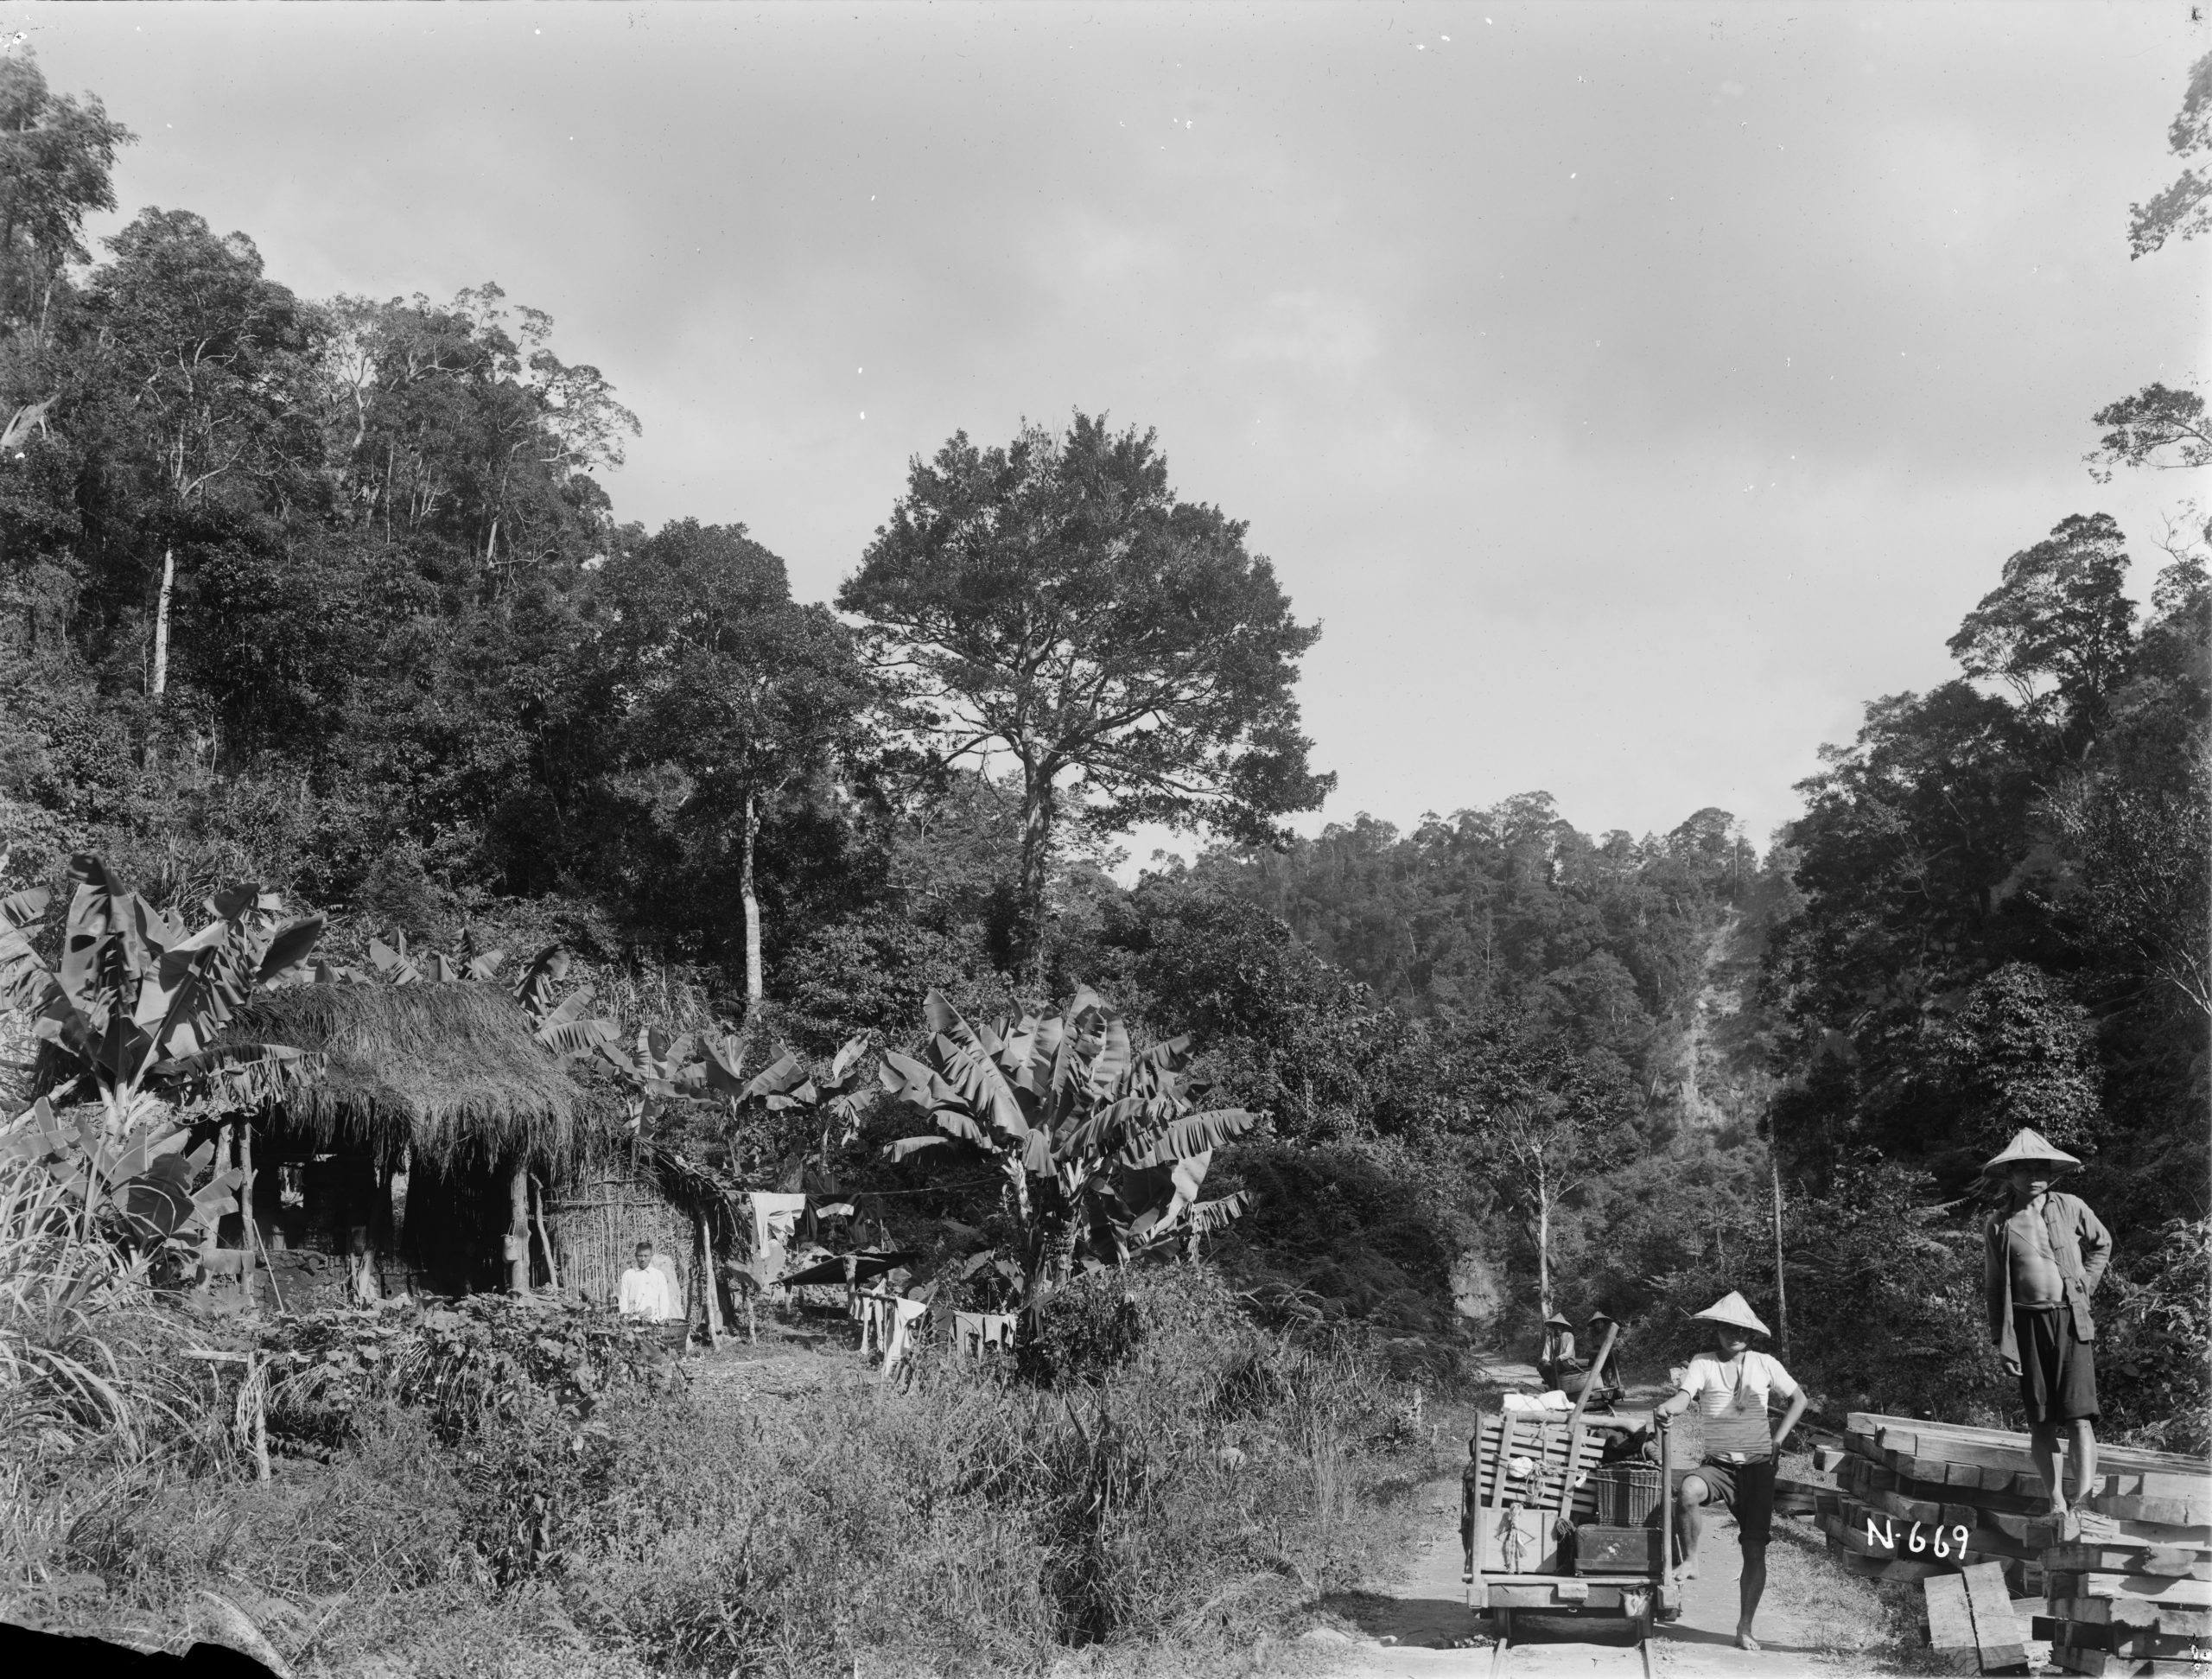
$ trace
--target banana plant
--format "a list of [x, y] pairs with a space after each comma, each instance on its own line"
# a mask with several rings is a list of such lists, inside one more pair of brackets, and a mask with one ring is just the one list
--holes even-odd
[[44, 1169], [74, 1205], [81, 1237], [108, 1224], [129, 1247], [148, 1254], [196, 1255], [245, 1180], [245, 1173], [232, 1167], [202, 1180], [215, 1158], [213, 1141], [188, 1149], [187, 1128], [159, 1119], [141, 1119], [120, 1137], [108, 1135], [81, 1107], [65, 1123], [42, 1096], [0, 1141], [0, 1162], [23, 1159]]
[[[281, 898], [245, 883], [220, 889], [207, 903], [216, 919], [190, 934], [124, 884], [99, 858], [80, 854], [71, 864], [73, 886], [58, 965], [48, 967], [27, 933], [45, 915], [49, 896], [41, 888], [0, 901], [0, 995], [31, 1016], [41, 1049], [41, 1080], [50, 1090], [90, 1083], [100, 1103], [106, 1137], [119, 1142], [139, 1117], [149, 1084], [207, 1072], [220, 1057], [214, 1046], [222, 1027], [257, 989], [281, 980], [307, 960], [325, 928], [321, 915], [283, 923]], [[270, 1051], [256, 1059], [283, 1059], [288, 1053]]]
[[[534, 1034], [539, 1043], [563, 1062], [596, 1056], [626, 1072], [632, 1069], [620, 1048], [621, 1030], [616, 1021], [591, 1013], [596, 993], [591, 986], [582, 986], [565, 998], [558, 998], [556, 987], [568, 974], [573, 960], [566, 947], [556, 943], [543, 949], [524, 971], [515, 992], [516, 1000], [534, 1020]], [[500, 952], [473, 959], [474, 963], [490, 963], [486, 974], [496, 970]], [[456, 973], [455, 978], [475, 976]]]
[[998, 1167], [1024, 1236], [1023, 1294], [1031, 1306], [1070, 1279], [1076, 1269], [1122, 1263], [1182, 1237], [1191, 1240], [1226, 1225], [1249, 1205], [1244, 1195], [1199, 1199], [1214, 1148], [1250, 1129], [1257, 1116], [1240, 1109], [1197, 1110], [1184, 1037], [1137, 1050], [1118, 1011], [1085, 988], [1059, 1016], [1030, 1014], [1010, 1025], [972, 1026], [935, 992], [925, 1002], [931, 1034], [918, 1058], [887, 1052], [880, 1075], [887, 1092], [931, 1114], [937, 1132], [897, 1141], [887, 1152], [896, 1161], [936, 1147], [962, 1148]]
[[[709, 1088], [726, 1094], [740, 1110], [753, 1103], [772, 1115], [789, 1116], [804, 1128], [810, 1142], [801, 1149], [803, 1164], [818, 1167], [821, 1183], [832, 1181], [830, 1163], [833, 1153], [857, 1140], [863, 1111], [874, 1087], [864, 1061], [870, 1046], [869, 1034], [861, 1033], [846, 1041], [826, 1072], [813, 1072], [798, 1053], [788, 1051], [751, 1079], [738, 1081], [734, 1054], [742, 1040], [706, 1040], [701, 1069]], [[769, 1136], [788, 1142], [790, 1132], [771, 1130]]]
[[[495, 950], [480, 954], [471, 951], [471, 929], [463, 927], [463, 951], [454, 957], [433, 951], [419, 960], [410, 955], [404, 931], [395, 930], [393, 945], [372, 937], [367, 950], [372, 970], [389, 983], [399, 984], [482, 982], [493, 979], [505, 959], [505, 951]], [[563, 952], [563, 971], [567, 958]], [[343, 970], [334, 970], [334, 978]]]
[[857, 1139], [869, 1083], [862, 1063], [870, 1046], [869, 1034], [861, 1033], [849, 1040], [840, 1049], [826, 1073], [810, 1073], [802, 1058], [790, 1050], [741, 1088], [741, 1099], [760, 1101], [770, 1112], [801, 1111], [819, 1129], [819, 1148], [825, 1160], [833, 1147], [849, 1145]]

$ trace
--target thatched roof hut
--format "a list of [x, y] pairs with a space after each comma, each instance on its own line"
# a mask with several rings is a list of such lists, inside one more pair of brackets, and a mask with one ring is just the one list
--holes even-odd
[[534, 1037], [529, 1016], [499, 988], [473, 982], [397, 986], [368, 983], [297, 985], [261, 994], [232, 1020], [220, 1041], [228, 1048], [288, 1046], [314, 1058], [284, 1084], [280, 1100], [289, 1128], [319, 1148], [365, 1148], [381, 1159], [397, 1158], [404, 1146], [416, 1161], [448, 1172], [527, 1158], [549, 1163], [569, 1156], [576, 1142], [585, 1093]]

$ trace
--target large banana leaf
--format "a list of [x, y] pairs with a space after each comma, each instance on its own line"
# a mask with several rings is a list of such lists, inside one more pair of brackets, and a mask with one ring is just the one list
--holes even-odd
[[50, 905], [52, 894], [48, 888], [41, 887], [29, 888], [0, 898], [0, 921], [17, 928], [26, 927], [42, 919]]
[[370, 940], [368, 952], [372, 966], [391, 984], [410, 984], [424, 983], [425, 976], [406, 952], [404, 933], [395, 934], [399, 943], [396, 949], [374, 938]]
[[999, 1062], [1004, 1042], [988, 1027], [980, 1032], [962, 1018], [938, 993], [931, 992], [925, 1005], [932, 1027], [934, 1060], [942, 1078], [956, 1090], [970, 1111], [1015, 1140], [1027, 1136], [1031, 1126], [1019, 1092]]
[[799, 1105], [811, 1105], [815, 1098], [804, 1062], [795, 1053], [789, 1051], [746, 1084], [740, 1095], [745, 1099], [763, 1101], [772, 1110], [779, 1110]]
[[742, 1040], [721, 1040], [712, 1033], [705, 1033], [701, 1040], [702, 1056], [701, 1069], [706, 1088], [740, 1100], [745, 1098], [747, 1084], [741, 1073]]
[[1254, 1199], [1249, 1191], [1237, 1191], [1227, 1196], [1196, 1204], [1189, 1209], [1185, 1221], [1193, 1234], [1204, 1236], [1215, 1233], [1249, 1210]]
[[1178, 1118], [1153, 1129], [1132, 1140], [1122, 1151], [1119, 1159], [1124, 1166], [1142, 1167], [1191, 1158], [1242, 1135], [1256, 1123], [1256, 1116], [1243, 1110], [1218, 1110]]
[[1125, 1024], [1118, 1014], [1106, 1014], [1099, 1023], [1101, 1042], [1087, 1069], [1087, 1090], [1093, 1100], [1110, 1100], [1117, 1094], [1134, 1062], [1134, 1053]]
[[828, 1078], [821, 1083], [825, 1092], [841, 1094], [852, 1089], [862, 1077], [861, 1059], [868, 1052], [871, 1044], [870, 1033], [863, 1033], [851, 1038], [841, 1047], [833, 1061]]
[[554, 1006], [553, 988], [567, 973], [571, 964], [571, 956], [564, 945], [556, 942], [541, 951], [525, 970], [517, 987], [516, 1000], [534, 1014], [543, 1014]]
[[42, 918], [51, 895], [44, 888], [14, 894], [0, 903], [0, 998], [24, 1013], [33, 1014], [41, 1012], [59, 983], [23, 931]]
[[256, 982], [265, 986], [307, 960], [327, 929], [327, 917], [319, 913], [295, 921], [276, 932], [263, 951], [256, 975]]

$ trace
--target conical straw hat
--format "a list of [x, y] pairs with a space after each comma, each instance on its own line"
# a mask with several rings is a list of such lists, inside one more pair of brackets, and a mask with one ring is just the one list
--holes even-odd
[[1984, 1171], [1993, 1171], [2012, 1163], [2022, 1161], [2045, 1161], [2066, 1167], [2080, 1167], [2080, 1159], [2056, 1148], [2031, 1128], [2022, 1128], [2014, 1135], [2004, 1150], [1986, 1162]]
[[1547, 1326], [1556, 1326], [1565, 1328], [1572, 1328], [1572, 1324], [1563, 1314], [1554, 1312], [1544, 1320]]
[[1740, 1293], [1732, 1291], [1713, 1306], [1693, 1316], [1696, 1320], [1713, 1322], [1745, 1329], [1764, 1336], [1771, 1334], [1769, 1329], [1754, 1313]]

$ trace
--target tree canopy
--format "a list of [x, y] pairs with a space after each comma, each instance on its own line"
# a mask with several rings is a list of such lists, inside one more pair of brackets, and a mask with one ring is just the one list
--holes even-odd
[[1112, 833], [1141, 822], [1203, 823], [1247, 843], [1270, 839], [1280, 815], [1318, 806], [1334, 778], [1311, 771], [1293, 689], [1299, 660], [1319, 633], [1297, 622], [1267, 560], [1246, 551], [1244, 524], [1174, 494], [1154, 436], [1077, 413], [1064, 436], [1028, 426], [1007, 446], [981, 448], [958, 433], [928, 462], [912, 461], [906, 491], [837, 596], [840, 607], [867, 618], [880, 659], [906, 677], [925, 708], [931, 746], [944, 761], [1002, 751], [1018, 765], [1024, 823], [1020, 881], [1025, 944], [1033, 957], [1042, 930], [1045, 880], [1062, 822]]

